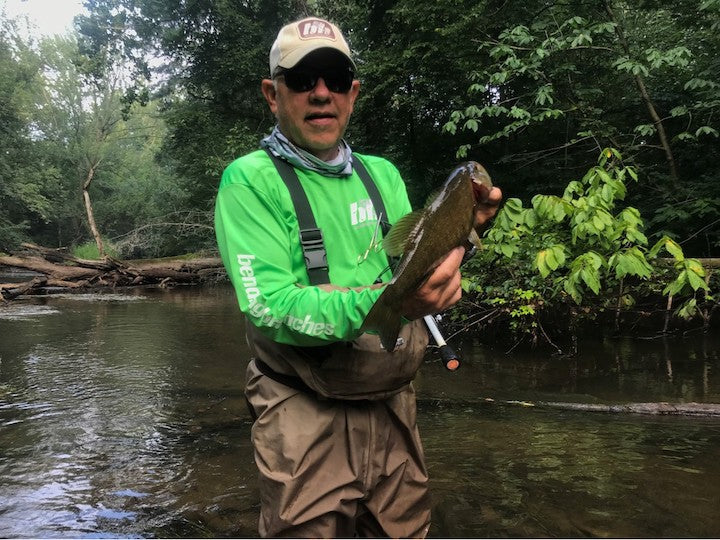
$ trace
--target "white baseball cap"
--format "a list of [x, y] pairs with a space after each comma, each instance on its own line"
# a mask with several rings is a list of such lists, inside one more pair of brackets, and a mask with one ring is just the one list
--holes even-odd
[[310, 17], [286, 25], [280, 30], [276, 39], [270, 50], [269, 62], [271, 76], [275, 74], [278, 67], [288, 69], [293, 67], [303, 59], [307, 54], [320, 49], [333, 49], [342, 53], [355, 68], [351, 53], [347, 43], [338, 27], [328, 21], [314, 17]]

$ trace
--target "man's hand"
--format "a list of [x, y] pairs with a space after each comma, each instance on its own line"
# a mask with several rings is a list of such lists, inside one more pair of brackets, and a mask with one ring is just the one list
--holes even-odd
[[477, 206], [475, 214], [475, 228], [479, 235], [484, 228], [486, 224], [494, 217], [498, 210], [499, 205], [502, 199], [502, 191], [497, 187], [493, 187], [488, 194], [487, 200], [481, 202]]
[[[412, 296], [408, 297], [403, 304], [402, 314], [408, 319], [413, 320], [427, 315], [441, 312], [449, 308], [459, 301], [462, 296], [460, 267], [465, 251], [465, 247], [457, 247], [450, 251], [437, 265], [428, 277]], [[479, 203], [475, 215], [475, 229], [480, 232], [495, 215], [502, 199], [502, 193], [499, 188], [493, 187], [488, 194], [487, 200]]]
[[459, 301], [461, 297], [461, 277], [459, 269], [465, 251], [465, 247], [456, 247], [448, 253], [434, 269], [428, 277], [412, 296], [408, 297], [404, 303], [402, 313], [407, 319], [413, 320], [432, 313], [438, 313], [447, 309]]

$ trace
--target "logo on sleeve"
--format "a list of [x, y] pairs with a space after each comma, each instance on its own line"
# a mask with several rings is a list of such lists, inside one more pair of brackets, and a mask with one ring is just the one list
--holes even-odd
[[265, 304], [252, 266], [256, 256], [249, 254], [237, 254], [238, 272], [240, 276], [240, 280], [248, 301], [247, 313], [265, 326], [273, 328], [279, 328], [284, 325], [296, 331], [313, 336], [332, 335], [335, 330], [334, 324], [312, 320], [311, 314], [296, 316], [287, 313], [284, 317], [275, 317], [271, 308]]

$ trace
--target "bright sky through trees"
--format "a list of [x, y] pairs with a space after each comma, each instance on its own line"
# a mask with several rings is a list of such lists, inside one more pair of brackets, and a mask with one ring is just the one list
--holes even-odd
[[42, 34], [47, 35], [62, 33], [71, 28], [72, 18], [82, 12], [82, 0], [0, 0], [0, 15], [16, 18], [27, 17], [32, 25]]

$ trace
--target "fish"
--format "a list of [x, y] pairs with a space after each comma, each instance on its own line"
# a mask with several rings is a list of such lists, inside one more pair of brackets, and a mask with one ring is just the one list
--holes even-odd
[[474, 243], [479, 240], [474, 229], [475, 209], [477, 205], [487, 200], [493, 182], [483, 166], [476, 162], [470, 161], [461, 164], [452, 171], [440, 190], [423, 209], [408, 214], [395, 223], [383, 240], [383, 248], [388, 256], [402, 256], [391, 278], [364, 320], [361, 327], [362, 331], [375, 331], [379, 334], [381, 342], [387, 352], [394, 352], [403, 321], [401, 310], [402, 303], [413, 291], [419, 288], [441, 258], [454, 248], [465, 244], [469, 240]]

